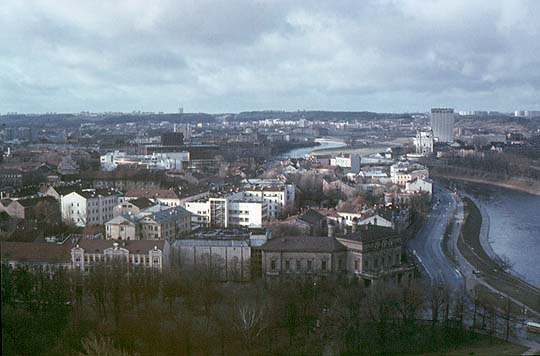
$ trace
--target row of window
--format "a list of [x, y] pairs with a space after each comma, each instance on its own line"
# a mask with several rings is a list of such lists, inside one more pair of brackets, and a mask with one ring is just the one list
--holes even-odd
[[[112, 261], [112, 256], [100, 254], [84, 254], [84, 262], [86, 263]], [[126, 256], [128, 261], [135, 264], [139, 264], [150, 265], [150, 257], [143, 255], [131, 255], [130, 257]], [[159, 264], [160, 257], [153, 257], [152, 262], [154, 264]], [[75, 258], [75, 262], [81, 263], [81, 259], [78, 254]]]
[[[294, 267], [295, 265], [294, 271], [300, 272], [304, 270], [304, 266], [303, 259], [298, 259], [294, 260]], [[326, 272], [330, 270], [330, 266], [329, 261], [325, 259], [320, 259], [321, 272]], [[311, 273], [314, 269], [314, 259], [306, 259], [305, 270]], [[293, 261], [287, 259], [285, 262], [285, 271], [289, 272], [293, 271], [292, 266]], [[273, 258], [270, 262], [270, 267], [271, 271], [277, 271], [278, 260]], [[343, 270], [343, 260], [338, 258], [338, 270]]]

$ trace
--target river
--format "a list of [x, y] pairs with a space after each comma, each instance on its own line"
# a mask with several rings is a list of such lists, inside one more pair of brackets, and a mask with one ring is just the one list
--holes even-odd
[[500, 256], [504, 255], [508, 257], [513, 265], [512, 269], [515, 275], [527, 281], [535, 286], [540, 287], [540, 196], [503, 188], [480, 184], [466, 184], [464, 188], [469, 194], [473, 195], [486, 211], [489, 217], [489, 242], [494, 252]]
[[344, 147], [347, 145], [343, 142], [335, 140], [321, 138], [314, 140], [321, 144], [317, 146], [306, 147], [294, 149], [290, 151], [286, 152], [279, 157], [281, 158], [302, 158], [306, 155], [319, 150], [335, 148]]

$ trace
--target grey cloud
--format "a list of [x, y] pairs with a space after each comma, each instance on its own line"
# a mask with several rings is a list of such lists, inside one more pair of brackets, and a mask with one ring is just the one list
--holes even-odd
[[540, 86], [540, 2], [532, 0], [500, 1], [435, 0], [299, 1], [242, 0], [220, 1], [145, 1], [141, 0], [97, 1], [74, 1], [66, 0], [25, 2], [5, 0], [0, 11], [2, 53], [0, 59], [0, 111], [65, 110], [174, 110], [181, 103], [190, 111], [234, 111], [271, 108], [282, 109], [314, 108], [321, 109], [397, 111], [404, 110], [423, 110], [435, 104], [467, 108], [509, 110], [538, 105]]

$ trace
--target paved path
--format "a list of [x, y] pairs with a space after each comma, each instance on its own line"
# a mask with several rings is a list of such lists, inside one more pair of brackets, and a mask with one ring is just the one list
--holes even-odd
[[453, 292], [464, 292], [464, 280], [460, 273], [444, 253], [442, 247], [442, 243], [445, 232], [451, 216], [457, 207], [456, 200], [453, 195], [449, 190], [436, 187], [433, 196], [434, 201], [433, 208], [424, 225], [415, 238], [406, 243], [408, 248], [418, 260], [432, 283], [437, 284], [444, 284]]

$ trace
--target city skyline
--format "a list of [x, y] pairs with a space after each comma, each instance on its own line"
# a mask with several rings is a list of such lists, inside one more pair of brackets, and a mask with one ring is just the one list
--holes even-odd
[[115, 5], [104, 2], [82, 2], [44, 1], [37, 4], [6, 1], [0, 14], [4, 29], [0, 39], [4, 49], [0, 62], [0, 112], [160, 111], [176, 112], [179, 105], [183, 105], [191, 112], [223, 113], [256, 110], [313, 110], [403, 112], [424, 112], [426, 108], [449, 106], [466, 110], [490, 110], [506, 112], [517, 110], [538, 110], [540, 106], [540, 75], [538, 71], [540, 20], [540, 4], [534, 1], [422, 2], [415, 1], [345, 2], [330, 4], [323, 2], [280, 3], [236, 1], [224, 3], [202, 2], [193, 3], [165, 1], [154, 4], [136, 1], [124, 1]]

